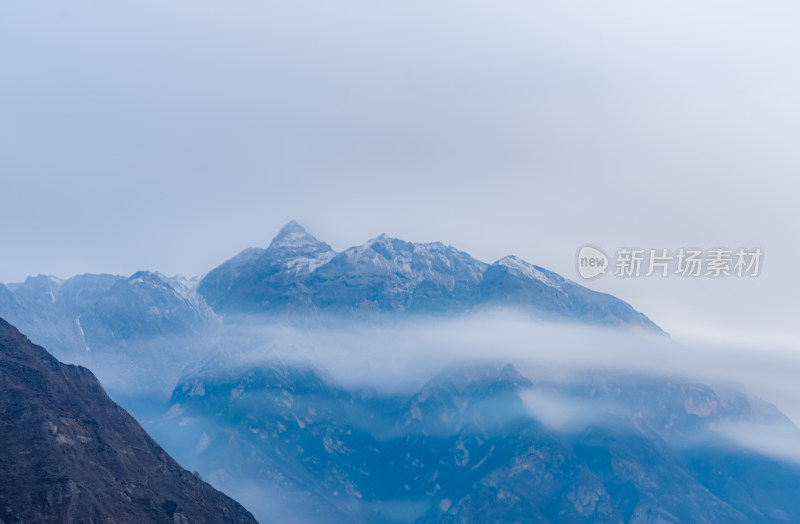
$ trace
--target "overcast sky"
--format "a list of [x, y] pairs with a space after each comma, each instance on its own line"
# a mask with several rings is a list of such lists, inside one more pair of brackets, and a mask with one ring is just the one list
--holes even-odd
[[11, 0], [0, 3], [0, 218], [4, 232], [0, 250], [0, 282], [14, 282], [39, 273], [68, 277], [85, 271], [129, 274], [141, 268], [188, 275], [204, 273], [247, 246], [265, 246], [283, 224], [293, 218], [339, 251], [383, 233], [414, 241], [444, 241], [489, 262], [512, 253], [577, 280], [574, 257], [579, 246], [589, 242], [603, 248], [762, 247], [762, 275], [754, 279], [621, 279], [606, 275], [588, 285], [627, 300], [677, 337], [762, 341], [800, 349], [798, 321], [800, 193], [800, 4], [793, 1], [634, 1], [572, 2], [376, 1], [295, 2], [166, 0], [48, 2]]

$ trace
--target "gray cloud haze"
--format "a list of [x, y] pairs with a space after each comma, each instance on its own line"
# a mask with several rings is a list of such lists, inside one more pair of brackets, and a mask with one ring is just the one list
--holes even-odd
[[291, 218], [340, 250], [383, 232], [412, 241], [446, 241], [488, 262], [512, 253], [574, 279], [574, 251], [588, 241], [604, 248], [761, 247], [765, 253], [763, 275], [754, 280], [600, 279], [590, 286], [626, 299], [680, 339], [754, 343], [762, 339], [787, 349], [798, 349], [799, 248], [796, 241], [800, 121], [797, 22], [800, 8], [795, 2], [503, 2], [242, 2], [5, 2], [0, 8], [0, 219], [5, 227], [0, 253], [0, 282], [20, 281], [30, 274], [131, 273], [142, 268], [193, 275], [205, 272], [247, 246], [264, 245]]

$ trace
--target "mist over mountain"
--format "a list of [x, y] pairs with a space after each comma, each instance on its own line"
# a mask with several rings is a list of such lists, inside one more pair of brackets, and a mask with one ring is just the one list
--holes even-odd
[[[693, 382], [646, 375], [606, 372], [572, 381], [530, 380], [511, 365], [449, 365], [413, 392], [389, 394], [371, 387], [345, 388], [310, 367], [267, 358], [235, 372], [214, 362], [177, 384], [158, 432], [167, 441], [181, 426], [194, 445], [180, 445], [182, 461], [203, 465], [211, 478], [237, 497], [252, 497], [256, 514], [281, 515], [275, 508], [293, 508], [292, 517], [311, 522], [776, 522], [800, 519], [800, 504], [795, 495], [800, 482], [800, 466], [756, 453], [729, 437], [718, 427], [759, 423], [770, 432], [785, 432], [795, 444], [800, 443], [800, 432], [778, 409], [735, 391], [720, 391]], [[259, 496], [236, 485], [242, 479], [261, 479]], [[268, 507], [258, 505], [258, 499], [271, 501]]]
[[0, 454], [0, 468], [3, 472], [0, 482], [0, 520], [4, 522], [165, 522], [256, 523], [255, 518], [240, 505], [181, 467], [160, 447], [156, 444], [130, 415], [107, 397], [101, 385], [87, 369], [60, 363], [44, 349], [34, 345], [10, 324], [0, 318], [0, 440], [4, 446]]
[[685, 348], [673, 342], [650, 319], [619, 298], [599, 293], [512, 255], [489, 264], [442, 243], [416, 244], [383, 235], [338, 253], [292, 221], [264, 248], [248, 248], [201, 277], [189, 279], [142, 270], [129, 277], [84, 274], [64, 281], [43, 275], [0, 287], [0, 311], [66, 359], [91, 367], [103, 384], [183, 466], [198, 470], [212, 485], [237, 499], [260, 520], [307, 522], [782, 522], [800, 520], [796, 493], [800, 483], [800, 430], [777, 409], [744, 388], [778, 382], [767, 361], [742, 361], [701, 348]]

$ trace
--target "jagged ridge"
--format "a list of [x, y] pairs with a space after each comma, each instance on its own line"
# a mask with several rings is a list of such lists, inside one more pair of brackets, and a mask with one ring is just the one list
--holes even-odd
[[628, 304], [610, 295], [599, 293], [511, 255], [489, 265], [443, 243], [413, 243], [390, 237], [384, 234], [338, 253], [293, 221], [284, 227], [266, 249], [248, 249], [211, 271], [199, 284], [198, 291], [217, 312], [223, 314], [255, 314], [282, 310], [354, 312], [358, 311], [437, 314], [446, 313], [457, 314], [491, 306], [511, 306], [524, 308], [540, 317], [553, 320], [569, 320], [595, 324], [638, 327], [654, 331], [661, 331], [653, 322]]

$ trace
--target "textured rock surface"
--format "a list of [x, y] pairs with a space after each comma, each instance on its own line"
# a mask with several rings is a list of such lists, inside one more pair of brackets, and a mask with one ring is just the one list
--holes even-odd
[[0, 502], [0, 523], [65, 523], [70, 522], [103, 523], [162, 522], [255, 523], [253, 516], [240, 505], [182, 468], [153, 441], [130, 415], [109, 399], [91, 372], [84, 368], [62, 364], [41, 347], [36, 346], [4, 320], [0, 319]]
[[[322, 379], [313, 369], [274, 362], [237, 373], [217, 374], [215, 364], [182, 382], [172, 394], [172, 407], [179, 406], [186, 430], [207, 443], [196, 456], [187, 448], [185, 462], [201, 461], [213, 477], [271, 479], [285, 495], [285, 505], [301, 509], [308, 521], [345, 522], [597, 522], [676, 523], [793, 522], [800, 518], [800, 468], [739, 446], [714, 430], [720, 423], [767, 424], [774, 432], [781, 428], [800, 444], [800, 433], [777, 409], [734, 392], [720, 394], [704, 385], [653, 377], [588, 377], [574, 384], [533, 382], [511, 367], [454, 368], [439, 374], [413, 394], [391, 395], [343, 389]], [[531, 404], [530, 397], [550, 399], [544, 409]], [[552, 422], [575, 418], [573, 425]]]

